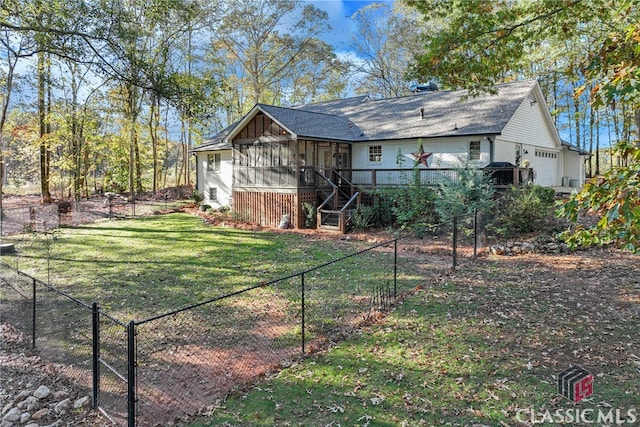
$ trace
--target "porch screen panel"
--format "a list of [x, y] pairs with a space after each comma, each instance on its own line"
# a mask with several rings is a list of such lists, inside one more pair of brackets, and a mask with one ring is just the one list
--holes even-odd
[[293, 152], [290, 141], [268, 141], [262, 142], [256, 141], [255, 143], [249, 144], [237, 144], [234, 182], [236, 186], [275, 187], [296, 187], [295, 175], [296, 165], [291, 163], [290, 158]]

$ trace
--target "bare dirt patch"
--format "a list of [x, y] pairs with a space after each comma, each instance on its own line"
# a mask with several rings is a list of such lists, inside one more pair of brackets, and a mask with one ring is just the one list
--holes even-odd
[[[451, 269], [451, 248], [448, 239], [425, 239], [407, 238], [399, 241], [399, 250], [403, 256], [416, 259], [417, 267], [425, 277], [425, 286], [434, 281], [449, 281], [469, 290], [458, 297], [468, 299], [470, 303], [479, 302], [475, 307], [488, 319], [518, 320], [521, 324], [543, 333], [552, 321], [558, 324], [558, 339], [569, 334], [592, 338], [591, 342], [584, 341], [584, 349], [593, 360], [617, 366], [633, 363], [630, 353], [638, 348], [637, 335], [630, 349], [623, 345], [620, 337], [611, 338], [602, 334], [603, 330], [614, 334], [619, 324], [637, 323], [640, 318], [640, 271], [637, 257], [614, 249], [595, 249], [567, 254], [552, 255], [524, 254], [508, 257], [489, 256], [482, 250], [479, 262], [472, 262], [470, 248], [460, 249], [461, 265], [455, 270]], [[64, 381], [53, 365], [49, 365], [41, 361], [10, 334], [3, 333], [1, 355], [3, 384], [8, 377], [10, 384], [37, 384], [46, 380], [58, 385]], [[181, 403], [190, 411], [195, 411], [201, 404], [197, 397], [229, 384], [248, 381], [260, 372], [267, 372], [277, 365], [275, 361], [262, 356], [250, 354], [252, 371], [233, 377], [233, 373], [241, 370], [230, 363], [218, 365], [210, 361], [204, 368], [221, 382], [198, 383], [194, 393]], [[257, 225], [233, 223], [228, 218], [207, 214], [192, 207], [186, 211], [199, 215], [209, 223], [259, 231], [302, 234], [310, 240], [324, 240], [340, 242], [356, 240], [374, 244], [391, 240], [395, 237], [386, 231], [350, 233], [346, 235], [316, 230], [291, 230], [269, 229]], [[549, 346], [549, 339], [538, 342], [523, 342], [516, 330], [511, 336], [502, 338], [510, 340], [513, 354], [528, 352], [542, 355], [541, 359], [532, 363], [549, 364], [554, 371], [570, 362], [572, 357], [562, 345]], [[96, 425], [101, 421], [92, 414], [82, 414], [79, 419], [72, 418], [63, 420], [69, 425]], [[181, 346], [174, 351], [190, 356], [195, 353], [204, 352], [204, 360], [213, 360], [212, 354], [200, 348]], [[19, 386], [3, 387], [1, 391], [3, 402], [12, 401], [21, 391]], [[162, 407], [164, 393], [170, 393], [172, 387], [158, 390], [157, 411], [161, 412], [169, 407]], [[418, 263], [427, 259], [439, 267], [435, 270], [421, 270]], [[222, 360], [232, 361], [248, 355], [229, 353], [223, 355]], [[494, 283], [509, 284], [507, 288], [499, 289]], [[65, 387], [73, 391], [73, 385], [65, 383]], [[161, 415], [170, 420], [171, 413]]]

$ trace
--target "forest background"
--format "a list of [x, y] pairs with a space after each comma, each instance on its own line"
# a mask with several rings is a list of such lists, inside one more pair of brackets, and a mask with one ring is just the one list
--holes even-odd
[[377, 98], [408, 95], [412, 84], [436, 81], [441, 89], [469, 89], [471, 94], [491, 91], [498, 82], [538, 78], [562, 137], [591, 154], [586, 171], [590, 177], [614, 166], [624, 166], [634, 157], [627, 152], [615, 154], [612, 147], [617, 143], [634, 145], [640, 138], [638, 99], [639, 12], [637, 0], [558, 1], [403, 1], [378, 3], [354, 2], [345, 11], [364, 5], [349, 16], [351, 39], [332, 42], [328, 2], [289, 0], [152, 0], [148, 1], [86, 0], [5, 0], [0, 7], [0, 114], [1, 148], [0, 191], [37, 191], [45, 203], [56, 197], [84, 198], [100, 190], [134, 194], [175, 185], [192, 184], [194, 166], [189, 149], [238, 119], [257, 102], [285, 106], [362, 94]]

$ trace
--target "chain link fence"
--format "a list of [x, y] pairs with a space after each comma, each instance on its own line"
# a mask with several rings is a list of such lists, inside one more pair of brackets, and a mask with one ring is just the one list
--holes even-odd
[[33, 204], [8, 206], [3, 208], [0, 217], [1, 232], [3, 236], [22, 233], [50, 231], [61, 226], [75, 226], [107, 219], [128, 218], [153, 214], [165, 211], [179, 209], [193, 203], [193, 200], [171, 200], [167, 198], [152, 200], [140, 200], [130, 201], [123, 197], [116, 196], [78, 201], [61, 201], [48, 204]]
[[406, 244], [407, 236], [372, 245], [366, 249], [272, 281], [259, 283], [214, 299], [141, 320], [124, 322], [101, 310], [97, 303], [82, 302], [46, 283], [19, 272], [15, 267], [2, 263], [2, 282], [0, 298], [3, 308], [0, 320], [12, 324], [26, 335], [44, 360], [54, 363], [60, 374], [74, 381], [93, 397], [94, 406], [117, 425], [140, 426], [168, 425], [188, 416], [207, 412], [229, 392], [292, 363], [302, 357], [346, 338], [359, 327], [377, 319], [401, 298], [437, 272], [456, 266], [459, 247], [464, 247], [464, 257], [476, 254], [478, 228], [482, 225], [476, 214], [442, 225], [429, 231], [443, 244], [426, 249], [421, 243]]
[[91, 307], [33, 277], [19, 273], [3, 264], [0, 288], [1, 296], [0, 301], [3, 307], [0, 319], [2, 323], [10, 323], [24, 334], [30, 345], [38, 348], [39, 356], [46, 361], [56, 374], [78, 385], [81, 393], [91, 397], [92, 386], [91, 381], [92, 342]]

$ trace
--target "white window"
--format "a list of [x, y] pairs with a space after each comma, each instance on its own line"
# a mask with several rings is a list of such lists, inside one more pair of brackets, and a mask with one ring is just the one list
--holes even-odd
[[481, 146], [480, 141], [470, 141], [469, 144], [469, 160], [472, 161], [476, 160], [480, 160]]
[[382, 151], [382, 147], [378, 145], [379, 146], [369, 146], [369, 162], [373, 162], [377, 163], [381, 162]]
[[207, 154], [207, 171], [210, 172], [220, 172], [221, 155], [218, 153]]
[[217, 188], [213, 187], [212, 187], [210, 188], [209, 189], [209, 201], [212, 202], [216, 202], [218, 201], [217, 194]]

